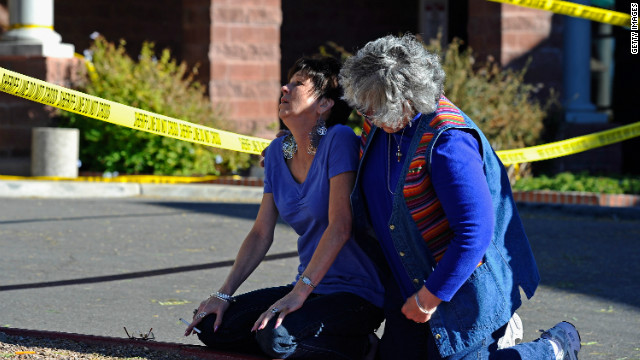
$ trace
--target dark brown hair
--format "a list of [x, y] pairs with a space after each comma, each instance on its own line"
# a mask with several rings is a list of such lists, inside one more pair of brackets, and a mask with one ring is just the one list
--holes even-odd
[[326, 56], [314, 56], [312, 57], [303, 57], [298, 59], [288, 72], [288, 79], [291, 79], [295, 73], [299, 72], [311, 79], [313, 85], [314, 93], [318, 98], [325, 98], [333, 100], [334, 104], [326, 121], [326, 126], [329, 127], [336, 124], [345, 124], [347, 121], [352, 109], [342, 98], [343, 94], [343, 90], [339, 83], [339, 75], [341, 67], [341, 63], [335, 58]]

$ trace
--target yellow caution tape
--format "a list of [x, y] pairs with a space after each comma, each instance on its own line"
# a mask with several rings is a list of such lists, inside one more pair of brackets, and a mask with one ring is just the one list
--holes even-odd
[[31, 24], [12, 24], [9, 28], [9, 30], [21, 29], [26, 28], [42, 28], [52, 30], [55, 28], [51, 25], [47, 25]]
[[572, 16], [599, 22], [626, 27], [630, 27], [631, 21], [631, 16], [627, 14], [586, 5], [578, 4], [572, 2], [556, 0], [488, 0], [491, 1], [515, 5], [537, 9], [546, 10], [558, 14]]
[[0, 91], [46, 105], [82, 115], [91, 118], [159, 135], [199, 144], [235, 151], [253, 154], [260, 154], [269, 144], [271, 140], [237, 134], [204, 126], [139, 109], [72, 90], [21, 74], [0, 67]]
[[604, 131], [547, 144], [520, 149], [498, 151], [496, 152], [502, 161], [504, 165], [538, 161], [565, 156], [608, 145], [630, 139], [634, 137], [640, 136], [640, 122], [636, 122], [631, 124]]
[[96, 81], [98, 77], [95, 67], [92, 62], [86, 59], [83, 55], [76, 53], [74, 53], [74, 57], [84, 61], [86, 67], [90, 77], [92, 81]]
[[[253, 154], [260, 154], [269, 144], [271, 140], [237, 134], [211, 128], [124, 105], [52, 84], [8, 70], [0, 67], [0, 91], [13, 95], [99, 120], [159, 135], [214, 147]], [[520, 149], [496, 151], [502, 162], [507, 165], [544, 160], [569, 155], [629, 139], [640, 135], [640, 122], [613, 129], [548, 144]], [[142, 175], [109, 178], [99, 177], [81, 177], [72, 179], [47, 177], [30, 177], [35, 180], [68, 180], [91, 181], [174, 183], [202, 182], [216, 179], [218, 177], [182, 177]], [[0, 179], [7, 180], [23, 179], [23, 177], [2, 176]]]

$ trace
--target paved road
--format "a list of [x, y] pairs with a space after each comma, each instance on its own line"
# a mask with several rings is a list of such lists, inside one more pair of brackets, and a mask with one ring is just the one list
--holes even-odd
[[[224, 202], [135, 197], [120, 199], [36, 199], [0, 198], [0, 326], [124, 337], [123, 326], [141, 333], [152, 328], [157, 340], [197, 344], [197, 339], [181, 337], [184, 327], [177, 318], [190, 316], [192, 309], [222, 282], [244, 236], [250, 228], [258, 208], [257, 202]], [[535, 297], [524, 305], [519, 312], [525, 324], [525, 341], [539, 337], [538, 329], [546, 329], [561, 320], [570, 320], [581, 330], [583, 348], [580, 359], [640, 359], [640, 210], [615, 214], [610, 211], [577, 211], [581, 208], [535, 208], [527, 205], [521, 213], [544, 280]], [[295, 249], [296, 235], [287, 225], [279, 224], [270, 257], [239, 290], [246, 291], [265, 286], [278, 285], [292, 280], [296, 270]]]

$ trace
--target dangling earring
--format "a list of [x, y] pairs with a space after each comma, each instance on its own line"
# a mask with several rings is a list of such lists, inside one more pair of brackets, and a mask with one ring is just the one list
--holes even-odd
[[319, 118], [309, 134], [310, 136], [310, 143], [306, 152], [311, 155], [315, 155], [321, 138], [322, 136], [326, 135], [327, 131], [326, 124], [323, 118]]
[[282, 149], [284, 158], [288, 160], [293, 158], [293, 155], [297, 152], [298, 146], [297, 148], [297, 143], [295, 139], [292, 134], [288, 134], [284, 139], [282, 143]]

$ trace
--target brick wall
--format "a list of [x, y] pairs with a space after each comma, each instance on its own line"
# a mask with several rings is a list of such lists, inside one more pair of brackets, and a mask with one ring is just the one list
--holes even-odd
[[545, 41], [549, 36], [551, 32], [551, 20], [553, 13], [545, 11], [512, 5], [503, 5], [501, 11], [501, 25], [502, 41], [500, 61], [503, 64], [507, 64], [535, 48]]
[[521, 69], [526, 65], [527, 61], [531, 58], [525, 80], [534, 83], [543, 83], [544, 87], [539, 96], [543, 98], [547, 96], [551, 87], [560, 92], [562, 88], [562, 33], [563, 17], [546, 11], [482, 0], [469, 0], [469, 13], [468, 34], [469, 44], [480, 61], [484, 61], [490, 55], [503, 66]]
[[211, 0], [211, 45], [209, 52], [211, 79], [209, 83], [210, 96], [213, 103], [221, 105], [228, 115], [229, 119], [236, 122], [237, 132], [264, 137], [273, 137], [273, 128], [277, 123], [277, 109], [280, 85], [280, 26], [282, 22], [281, 0]]
[[[274, 136], [269, 126], [277, 122], [277, 108], [280, 84], [285, 81], [286, 72], [298, 56], [315, 54], [328, 41], [333, 41], [353, 52], [368, 41], [384, 35], [418, 31], [418, 0], [397, 0], [392, 3], [380, 0], [355, 0], [347, 2], [338, 0], [134, 0], [122, 1], [100, 0], [65, 0], [55, 2], [55, 27], [65, 42], [74, 44], [78, 53], [90, 45], [90, 33], [97, 31], [113, 42], [125, 37], [129, 53], [136, 57], [143, 41], [154, 40], [157, 49], [170, 48], [175, 57], [192, 65], [199, 64], [199, 80], [209, 86], [211, 100], [225, 107], [238, 132], [267, 137]], [[546, 12], [482, 0], [468, 0], [468, 42], [481, 62], [489, 54], [506, 66], [521, 68], [528, 58], [532, 58], [526, 80], [562, 91], [562, 33], [563, 17]], [[626, 52], [627, 63], [617, 59], [614, 106], [619, 116], [615, 121], [626, 122], [636, 118], [637, 109], [633, 106], [631, 84], [627, 77], [639, 74], [631, 69], [635, 63]], [[5, 144], [12, 142], [22, 143], [10, 151], [5, 147], [0, 148], [0, 156], [25, 153], [25, 136], [6, 132], [6, 117], [17, 112], [10, 104], [23, 101], [0, 94], [0, 139]], [[29, 114], [25, 124], [41, 118], [43, 110], [20, 111]], [[6, 0], [0, 0], [0, 30], [6, 20]], [[616, 28], [622, 40], [627, 39], [628, 33]], [[627, 153], [633, 154], [638, 145], [634, 145]], [[628, 158], [638, 170], [637, 160]], [[33, 66], [34, 71], [39, 71], [44, 65]], [[623, 47], [616, 47], [617, 52], [625, 51]], [[627, 64], [626, 71], [617, 66]], [[14, 126], [21, 120], [10, 120]], [[626, 141], [623, 146], [638, 142]], [[544, 90], [539, 96], [547, 96]]]
[[527, 65], [527, 61], [530, 60], [525, 80], [534, 83], [543, 83], [545, 88], [540, 97], [547, 97], [549, 88], [553, 88], [558, 91], [562, 91], [562, 57], [563, 43], [562, 30], [564, 17], [546, 11], [505, 4], [502, 7], [502, 22], [501, 26], [502, 40], [502, 50], [500, 58], [501, 64], [515, 68], [520, 69]]
[[174, 56], [192, 66], [198, 66], [198, 80], [209, 87], [208, 92], [212, 102], [224, 109], [236, 132], [266, 137], [273, 136], [273, 131], [267, 129], [269, 125], [277, 122], [277, 108], [280, 83], [280, 26], [282, 18], [280, 0], [136, 0], [114, 2], [109, 0], [97, 0], [89, 2], [82, 0], [66, 0], [55, 3], [55, 28], [62, 36], [64, 42], [74, 43], [78, 52], [89, 47], [91, 40], [88, 36], [95, 31], [101, 33], [111, 42], [126, 38], [128, 54], [136, 57], [144, 41], [153, 41], [158, 49], [170, 48]]
[[0, 3], [0, 35], [9, 28], [9, 17], [8, 10], [6, 6], [6, 4], [3, 4], [1, 0]]
[[[232, 128], [241, 133], [271, 138], [274, 132], [268, 127], [277, 123], [277, 108], [280, 85], [280, 28], [282, 17], [280, 0], [134, 0], [122, 1], [100, 0], [67, 0], [55, 2], [54, 28], [62, 37], [63, 43], [72, 43], [79, 54], [91, 46], [91, 33], [98, 32], [114, 43], [124, 38], [129, 55], [136, 58], [144, 41], [155, 42], [157, 50], [169, 48], [175, 58], [192, 66], [198, 65], [198, 80], [209, 87], [209, 95], [213, 103], [225, 109]], [[0, 174], [13, 174], [28, 175], [32, 126], [53, 126], [52, 109], [4, 94], [0, 94]], [[20, 59], [0, 58], [0, 66], [32, 76], [68, 86], [73, 79], [75, 63], [61, 64], [59, 60], [39, 58]], [[0, 0], [0, 34], [7, 21], [7, 0]]]

